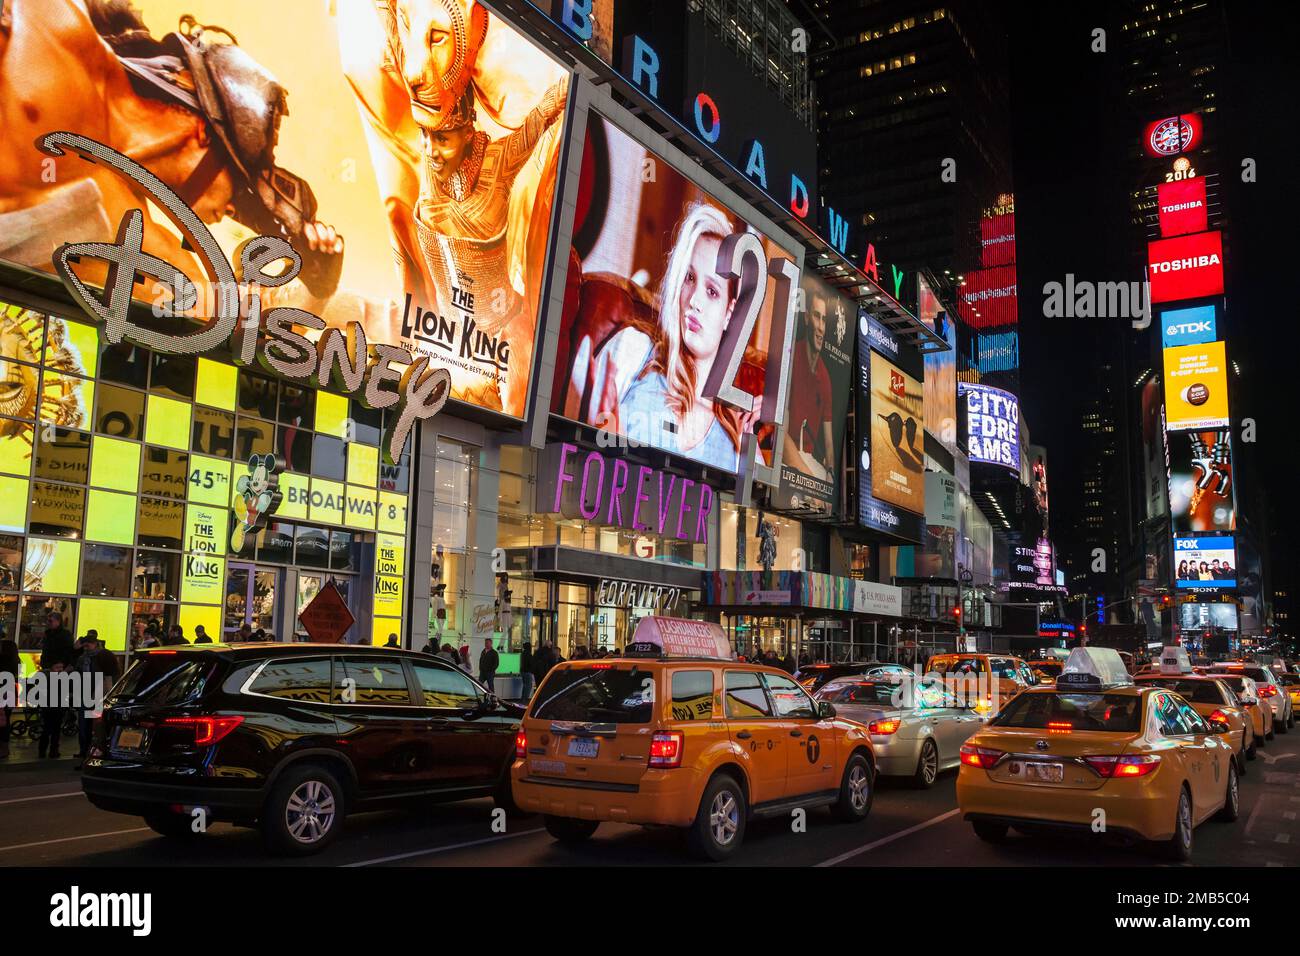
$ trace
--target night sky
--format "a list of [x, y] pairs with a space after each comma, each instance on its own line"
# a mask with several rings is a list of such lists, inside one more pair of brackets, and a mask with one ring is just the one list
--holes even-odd
[[[1141, 265], [1133, 262], [1143, 239], [1128, 221], [1128, 175], [1122, 165], [1145, 120], [1126, 108], [1109, 54], [1095, 54], [1089, 49], [1093, 27], [1115, 28], [1107, 4], [1008, 4], [1019, 293], [1022, 328], [1022, 404], [1034, 442], [1047, 445], [1052, 494], [1052, 526], [1059, 546], [1068, 539], [1078, 493], [1078, 414], [1097, 379], [1096, 364], [1127, 331], [1127, 320], [1042, 318], [1042, 286], [1070, 274], [1095, 281], [1141, 280]], [[1300, 167], [1296, 128], [1296, 64], [1286, 58], [1296, 39], [1295, 20], [1278, 21], [1282, 5], [1229, 2], [1227, 79], [1212, 120], [1227, 211], [1226, 250], [1230, 358], [1239, 363], [1246, 379], [1231, 409], [1237, 436], [1243, 416], [1257, 419], [1261, 469], [1273, 545], [1273, 583], [1297, 588], [1294, 544], [1299, 534], [1294, 488], [1300, 457], [1296, 450], [1295, 418], [1300, 412], [1296, 279], [1297, 173]], [[1257, 160], [1258, 182], [1240, 183], [1241, 156]]]

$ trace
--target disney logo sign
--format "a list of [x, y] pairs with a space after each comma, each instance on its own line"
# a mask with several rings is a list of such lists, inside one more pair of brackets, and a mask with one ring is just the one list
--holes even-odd
[[[199, 330], [177, 335], [136, 324], [129, 316], [136, 276], [152, 278], [171, 287], [173, 302], [153, 314], [182, 320], [198, 304], [198, 286], [177, 266], [143, 250], [143, 215], [139, 209], [128, 210], [119, 224], [115, 242], [65, 243], [54, 252], [53, 267], [78, 305], [104, 325], [104, 335], [110, 343], [126, 342], [167, 354], [198, 355], [212, 351], [228, 341], [235, 364], [245, 366], [257, 362], [269, 372], [317, 388], [330, 386], [355, 396], [370, 409], [392, 409], [383, 447], [386, 462], [397, 464], [414, 423], [435, 416], [450, 395], [451, 376], [445, 368], [428, 368], [428, 358], [388, 344], [367, 344], [362, 323], [350, 320], [343, 328], [326, 328], [325, 320], [305, 310], [291, 307], [272, 307], [263, 314], [260, 296], [250, 295], [241, 309], [241, 286], [275, 288], [291, 282], [301, 272], [302, 258], [284, 238], [261, 235], [240, 244], [238, 268], [230, 261], [202, 220], [176, 193], [138, 163], [95, 140], [68, 132], [52, 132], [38, 139], [36, 146], [56, 158], [70, 151], [82, 159], [111, 168], [146, 191], [194, 248], [212, 286], [214, 315]], [[103, 299], [73, 272], [72, 265], [83, 259], [98, 259], [109, 265]], [[313, 342], [295, 327], [323, 333]], [[271, 267], [288, 262], [278, 273]]]

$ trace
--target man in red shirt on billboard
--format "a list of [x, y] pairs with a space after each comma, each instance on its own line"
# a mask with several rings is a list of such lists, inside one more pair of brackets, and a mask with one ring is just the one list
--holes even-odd
[[821, 354], [825, 337], [828, 301], [825, 295], [814, 288], [808, 291], [809, 305], [803, 330], [802, 347], [796, 345], [792, 365], [783, 461], [800, 472], [824, 480], [831, 480], [834, 467], [832, 428], [832, 389], [829, 375]]

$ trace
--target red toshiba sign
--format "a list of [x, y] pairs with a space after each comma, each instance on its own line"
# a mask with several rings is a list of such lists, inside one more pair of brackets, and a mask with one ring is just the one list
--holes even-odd
[[1208, 227], [1205, 179], [1200, 176], [1186, 180], [1163, 183], [1158, 186], [1159, 225], [1162, 237], [1170, 237], [1205, 231]]
[[1148, 242], [1148, 276], [1150, 284], [1150, 300], [1152, 304], [1223, 294], [1224, 288], [1221, 232], [1212, 231]]

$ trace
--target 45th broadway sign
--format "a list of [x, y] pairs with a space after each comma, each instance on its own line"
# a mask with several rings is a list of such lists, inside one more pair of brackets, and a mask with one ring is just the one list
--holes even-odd
[[[196, 284], [173, 263], [143, 251], [143, 212], [129, 209], [119, 224], [115, 242], [65, 243], [54, 252], [53, 267], [76, 302], [91, 316], [103, 323], [105, 338], [115, 344], [124, 341], [167, 354], [199, 355], [229, 344], [233, 361], [242, 367], [257, 362], [272, 373], [314, 387], [332, 387], [355, 396], [370, 409], [392, 409], [384, 443], [384, 456], [391, 465], [398, 461], [414, 423], [432, 417], [443, 407], [450, 393], [450, 373], [445, 369], [429, 369], [427, 358], [388, 344], [367, 344], [362, 323], [352, 320], [343, 328], [327, 328], [323, 319], [300, 308], [276, 307], [263, 312], [259, 295], [241, 296], [241, 287], [277, 288], [295, 279], [303, 261], [288, 241], [277, 237], [260, 235], [241, 244], [238, 267], [228, 261], [210, 230], [182, 199], [143, 166], [93, 139], [66, 132], [52, 132], [38, 139], [37, 148], [51, 156], [63, 156], [67, 150], [87, 161], [109, 167], [147, 191], [196, 251], [213, 289], [214, 314], [199, 330], [174, 334], [138, 325], [128, 318], [136, 277], [149, 277], [172, 288], [173, 301], [153, 314], [189, 322], [185, 314], [196, 307], [199, 297]], [[73, 272], [72, 265], [82, 259], [97, 259], [109, 265], [103, 299]], [[314, 343], [294, 327], [323, 332]], [[287, 269], [270, 271], [287, 261]]]

